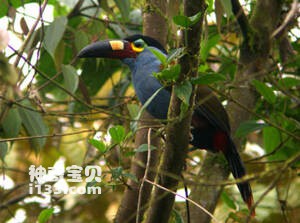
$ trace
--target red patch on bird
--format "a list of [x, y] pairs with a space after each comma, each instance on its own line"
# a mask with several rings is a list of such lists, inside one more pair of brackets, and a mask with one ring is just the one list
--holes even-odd
[[226, 148], [227, 150], [228, 142], [228, 137], [226, 133], [222, 131], [218, 131], [214, 134], [213, 139], [213, 143], [214, 149], [216, 149], [218, 151], [225, 152]]
[[251, 217], [255, 217], [256, 213], [255, 214], [255, 209], [256, 208], [252, 207], [254, 202], [253, 197], [254, 196], [250, 196], [246, 202], [249, 210], [251, 211]]
[[126, 58], [136, 58], [137, 55], [135, 51], [133, 51], [129, 43], [125, 43], [124, 45], [124, 49], [120, 50], [112, 50], [111, 55], [109, 55], [113, 58], [123, 59]]

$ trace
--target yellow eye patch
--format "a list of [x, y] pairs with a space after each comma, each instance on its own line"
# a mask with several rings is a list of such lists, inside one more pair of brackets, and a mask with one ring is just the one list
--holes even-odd
[[124, 43], [123, 41], [115, 40], [111, 40], [113, 41], [109, 41], [110, 47], [111, 45], [112, 50], [124, 50]]
[[131, 46], [133, 50], [134, 51], [138, 53], [142, 52], [144, 50], [144, 46], [137, 46], [133, 43], [131, 43]]

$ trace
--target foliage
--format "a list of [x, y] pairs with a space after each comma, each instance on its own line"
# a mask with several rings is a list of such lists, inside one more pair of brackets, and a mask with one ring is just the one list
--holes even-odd
[[[49, 222], [65, 222], [73, 220], [74, 215], [82, 222], [97, 218], [99, 222], [110, 222], [117, 202], [122, 195], [125, 183], [129, 179], [137, 181], [136, 177], [130, 173], [130, 158], [136, 153], [149, 151], [148, 145], [144, 144], [135, 149], [133, 140], [141, 114], [153, 98], [140, 109], [131, 85], [128, 69], [117, 60], [89, 59], [80, 60], [76, 57], [80, 49], [91, 42], [111, 38], [122, 38], [128, 35], [141, 32], [142, 28], [140, 8], [144, 6], [144, 1], [117, 0], [105, 1], [45, 1], [48, 15], [40, 17], [39, 12], [44, 13], [44, 3], [32, 0], [20, 1], [4, 0], [0, 8], [0, 22], [5, 25], [11, 36], [9, 46], [0, 51], [0, 155], [2, 166], [0, 184], [0, 218], [7, 221], [20, 210], [25, 210], [28, 221]], [[252, 119], [240, 124], [234, 136], [244, 139], [260, 148], [258, 151], [248, 146], [244, 154], [256, 201], [267, 193], [257, 208], [257, 219], [261, 222], [282, 222], [284, 218], [292, 221], [299, 218], [300, 193], [299, 189], [299, 165], [300, 131], [300, 121], [299, 30], [293, 22], [287, 31], [289, 45], [292, 49], [291, 55], [283, 55], [280, 38], [272, 47], [272, 61], [263, 79], [253, 81], [248, 85], [257, 91], [257, 100], [255, 109], [247, 108], [252, 114]], [[200, 55], [201, 63], [198, 68], [198, 77], [174, 86], [175, 93], [185, 104], [189, 104], [192, 88], [196, 85], [209, 85], [218, 95], [225, 105], [231, 100], [230, 91], [238, 65], [239, 47], [241, 40], [231, 9], [230, 1], [210, 0], [208, 4], [208, 18], [202, 42]], [[49, 167], [59, 164], [63, 160], [65, 166], [74, 164], [84, 166], [90, 163], [102, 165], [102, 181], [94, 184], [102, 186], [102, 195], [59, 196], [47, 195], [52, 202], [24, 198], [34, 198], [28, 192], [28, 167], [33, 164]], [[226, 186], [215, 214], [216, 218], [225, 218], [241, 222], [246, 215], [242, 207], [242, 201], [233, 186]], [[182, 68], [175, 62], [186, 53], [183, 47], [171, 51], [168, 57], [156, 53], [164, 68], [161, 72], [154, 74], [165, 86], [173, 86]], [[169, 24], [175, 24], [183, 33], [200, 20], [200, 13], [187, 17], [178, 12], [174, 18], [166, 18]], [[173, 213], [174, 222], [183, 222], [182, 217], [185, 207], [181, 203], [177, 203]], [[191, 180], [199, 167], [188, 161], [184, 175]], [[244, 8], [251, 14], [256, 1], [246, 1]], [[12, 179], [15, 187], [3, 189], [2, 182], [8, 185], [7, 179]], [[197, 151], [190, 153], [194, 160], [202, 158], [202, 154]], [[291, 1], [284, 1], [282, 11], [283, 17]], [[279, 173], [279, 178], [269, 190], [270, 183]], [[0, 45], [5, 42], [4, 35], [0, 34]], [[170, 44], [177, 41], [169, 37]], [[210, 20], [215, 15], [216, 21]], [[151, 151], [158, 148], [151, 146]], [[1, 27], [1, 32], [6, 31]]]

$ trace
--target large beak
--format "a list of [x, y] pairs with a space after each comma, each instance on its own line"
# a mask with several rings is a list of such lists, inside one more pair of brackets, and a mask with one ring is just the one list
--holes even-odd
[[129, 41], [123, 40], [105, 40], [103, 41], [99, 41], [91, 44], [85, 47], [79, 52], [78, 57], [83, 58], [91, 57], [94, 58], [118, 58], [116, 59], [132, 58], [136, 57], [136, 53], [133, 51]]

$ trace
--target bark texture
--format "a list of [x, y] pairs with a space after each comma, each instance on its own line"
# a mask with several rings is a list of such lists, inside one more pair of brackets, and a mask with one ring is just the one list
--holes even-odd
[[[114, 222], [121, 223], [135, 223], [137, 214], [138, 199], [140, 190], [140, 181], [136, 182], [132, 180], [127, 181], [128, 186], [125, 191]], [[140, 153], [136, 153], [132, 161], [130, 173], [134, 174], [139, 181], [144, 177], [146, 162], [147, 164], [147, 152], [142, 152]], [[142, 116], [142, 119], [149, 121], [143, 121], [139, 124], [139, 128], [141, 128], [137, 133], [135, 139], [135, 146], [137, 149], [140, 145], [149, 143], [147, 141], [148, 126], [155, 124], [151, 121], [152, 117], [149, 113], [145, 112]], [[141, 208], [139, 214], [139, 218], [142, 222], [144, 212], [150, 196], [152, 188], [152, 185], [145, 182], [141, 195], [141, 202], [140, 204]], [[154, 171], [156, 166], [157, 166], [158, 154], [157, 150], [153, 150], [151, 153], [151, 158], [149, 166], [152, 171], [148, 171], [147, 179], [153, 180], [155, 178], [156, 172]], [[151, 139], [151, 144], [157, 147], [160, 145], [160, 137], [155, 137]]]
[[[144, 185], [140, 195], [140, 181], [144, 176], [145, 170], [144, 166], [146, 165], [148, 156], [146, 151], [142, 153], [136, 153], [132, 161], [130, 173], [134, 174], [139, 181], [138, 183], [131, 180], [128, 181], [128, 186], [125, 191], [115, 219], [115, 223], [136, 223], [138, 200], [139, 196], [141, 196], [139, 218], [139, 222], [143, 221], [143, 216], [151, 195], [152, 185], [144, 181]], [[143, 25], [144, 29], [143, 34], [154, 38], [161, 42], [165, 47], [167, 34], [167, 28], [166, 19], [161, 15], [165, 15], [167, 1], [151, 0], [147, 0], [143, 16], [144, 18]], [[148, 120], [139, 122], [139, 130], [136, 135], [135, 140], [135, 146], [137, 149], [140, 145], [148, 143], [147, 138], [148, 129], [147, 126], [157, 125], [157, 121], [150, 121], [154, 118], [150, 114], [145, 111], [140, 120]], [[157, 166], [159, 158], [158, 150], [153, 150], [151, 153], [151, 158], [149, 166], [150, 171], [148, 173], [147, 179], [154, 181], [156, 174], [155, 170]], [[151, 139], [151, 144], [159, 149], [160, 143], [160, 137], [155, 137]]]
[[168, 31], [167, 26], [167, 18], [164, 16], [166, 15], [167, 1], [161, 0], [145, 0], [146, 4], [144, 8], [144, 12], [143, 17], [144, 21], [143, 28], [143, 32], [146, 36], [147, 35], [156, 39], [164, 46], [166, 45]]
[[[183, 118], [179, 118], [181, 111], [181, 101], [177, 97], [173, 91], [170, 104], [168, 118], [170, 121], [167, 126], [166, 135], [166, 147], [163, 155], [161, 164], [158, 171], [157, 184], [169, 189], [169, 190], [176, 191], [180, 177], [180, 174], [185, 164], [185, 160], [188, 150], [190, 125], [194, 99], [194, 94], [192, 94], [189, 109]], [[192, 77], [197, 75], [198, 63], [198, 55], [200, 47], [200, 38], [202, 30], [203, 15], [199, 22], [186, 30], [187, 34], [182, 36], [188, 37], [182, 42], [186, 43], [187, 53], [180, 61], [181, 69], [181, 73], [179, 82], [184, 80], [188, 77]], [[164, 223], [168, 222], [174, 202], [174, 195], [161, 189], [156, 187], [150, 203], [150, 205], [146, 220], [147, 223]], [[194, 15], [200, 11], [204, 14], [205, 8], [205, 1], [192, 0], [188, 1], [184, 1], [184, 13], [186, 16], [190, 16]], [[178, 176], [176, 177], [170, 177], [172, 176]]]

